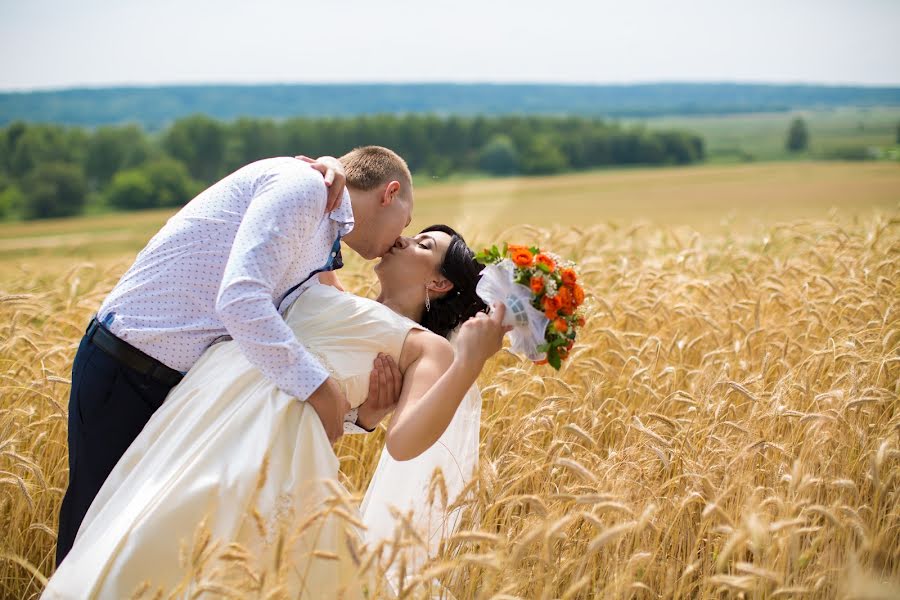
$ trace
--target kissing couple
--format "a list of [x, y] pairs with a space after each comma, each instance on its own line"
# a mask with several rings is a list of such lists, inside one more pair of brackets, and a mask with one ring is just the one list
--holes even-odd
[[[147, 586], [188, 596], [199, 590], [183, 587], [190, 576], [184, 549], [201, 524], [213, 539], [237, 545], [262, 568], [276, 563], [287, 596], [317, 598], [355, 595], [346, 557], [353, 535], [337, 517], [303, 527], [335, 491], [348, 495], [338, 480], [339, 462], [331, 447], [343, 432], [371, 431], [392, 411], [386, 433], [386, 452], [393, 461], [407, 461], [426, 453], [444, 434], [486, 362], [502, 345], [504, 307], [498, 303], [490, 313], [475, 291], [481, 267], [462, 237], [447, 225], [430, 226], [411, 238], [402, 236], [413, 211], [412, 177], [404, 160], [390, 149], [367, 145], [336, 159], [271, 158], [254, 162], [223, 178], [189, 202], [152, 238], [101, 305], [80, 344], [74, 361], [68, 419], [69, 483], [60, 511], [57, 568], [45, 591], [45, 598], [124, 598]], [[376, 301], [344, 292], [335, 274], [344, 244], [365, 259], [381, 258], [374, 268], [381, 288]], [[384, 489], [367, 503], [386, 502], [392, 490]]]

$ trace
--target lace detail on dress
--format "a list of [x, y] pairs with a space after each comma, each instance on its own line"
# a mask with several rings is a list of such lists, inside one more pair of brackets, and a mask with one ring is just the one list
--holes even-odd
[[345, 380], [336, 370], [324, 354], [310, 347], [306, 346], [307, 351], [328, 371], [332, 378], [334, 378], [339, 385], [343, 394], [344, 394], [351, 406], [353, 406], [353, 399], [349, 398], [348, 393], [348, 387]]

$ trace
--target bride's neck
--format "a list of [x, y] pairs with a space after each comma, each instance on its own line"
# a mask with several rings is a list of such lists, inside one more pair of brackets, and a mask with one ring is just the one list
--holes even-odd
[[382, 288], [376, 300], [399, 314], [417, 322], [421, 321], [423, 310], [421, 302], [407, 294], [392, 293]]

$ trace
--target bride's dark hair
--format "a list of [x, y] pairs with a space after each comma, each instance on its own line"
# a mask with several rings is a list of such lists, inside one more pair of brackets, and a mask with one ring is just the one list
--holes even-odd
[[448, 226], [439, 224], [424, 228], [420, 233], [435, 232], [443, 232], [450, 236], [451, 240], [439, 270], [441, 274], [453, 284], [453, 288], [443, 296], [430, 298], [430, 310], [423, 312], [421, 324], [438, 335], [448, 337], [451, 331], [465, 320], [488, 308], [475, 292], [480, 273], [484, 266], [475, 260], [474, 254], [460, 234]]

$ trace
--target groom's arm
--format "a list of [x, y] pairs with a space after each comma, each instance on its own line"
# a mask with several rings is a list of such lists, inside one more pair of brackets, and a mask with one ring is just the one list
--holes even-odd
[[254, 195], [238, 229], [226, 266], [216, 303], [216, 313], [250, 362], [285, 392], [304, 401], [328, 379], [329, 373], [298, 341], [277, 310], [273, 296], [277, 284], [282, 280], [295, 257], [301, 254], [304, 241], [310, 239], [324, 213], [326, 190], [321, 175], [299, 160], [295, 164], [283, 163], [266, 172], [257, 183]]

